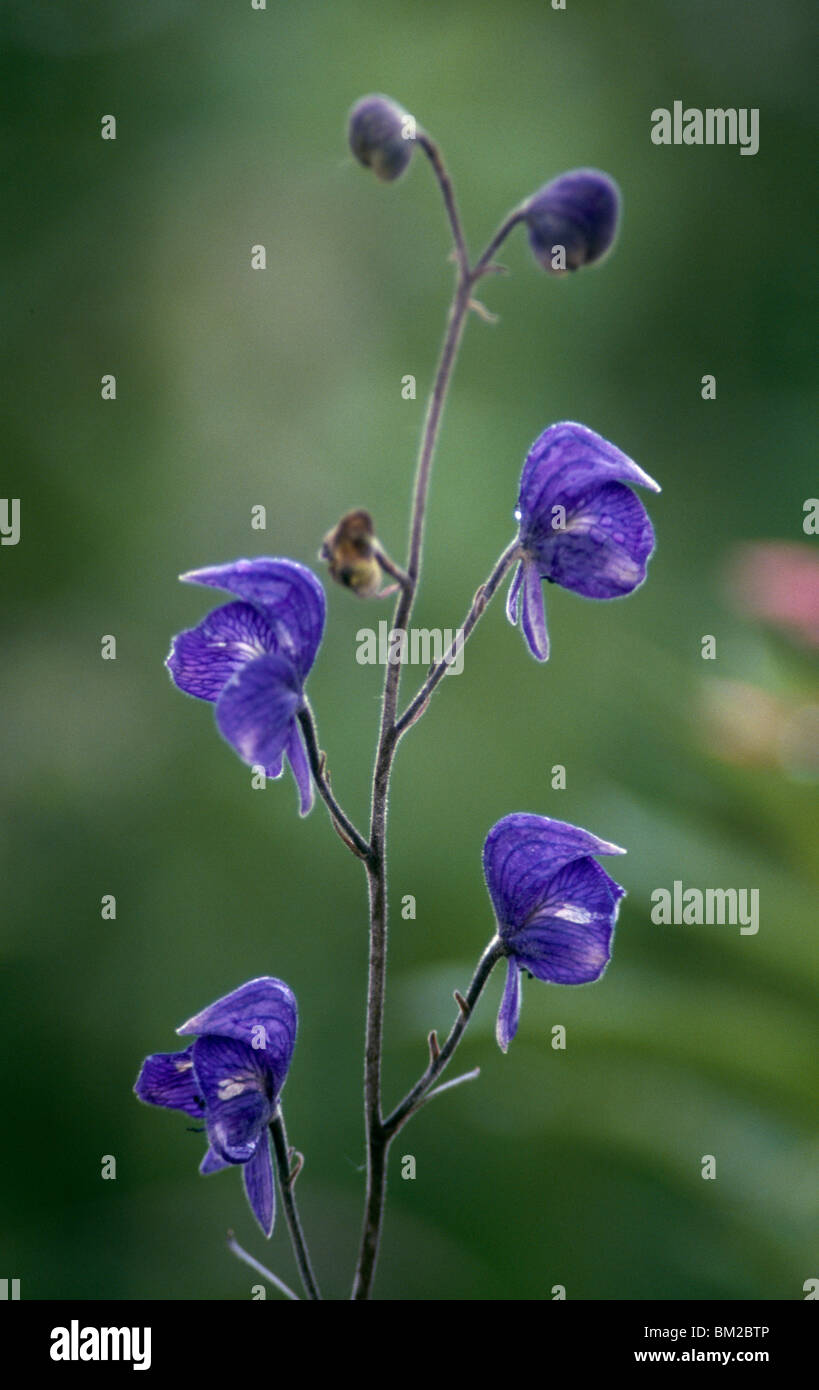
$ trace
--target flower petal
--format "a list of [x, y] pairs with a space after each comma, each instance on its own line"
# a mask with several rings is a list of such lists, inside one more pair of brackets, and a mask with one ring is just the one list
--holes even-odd
[[611, 956], [611, 942], [623, 889], [593, 860], [586, 858], [570, 862], [552, 879], [545, 903], [520, 930], [508, 933], [506, 940], [516, 962], [541, 980], [567, 985], [589, 983], [600, 978]]
[[506, 607], [506, 614], [509, 621], [513, 626], [518, 624], [519, 617], [521, 584], [523, 579], [523, 562], [520, 562], [516, 569], [508, 591]]
[[263, 1060], [265, 1054], [231, 1038], [209, 1035], [197, 1038], [193, 1046], [193, 1058], [196, 1076], [206, 1104], [206, 1123], [210, 1145], [218, 1157], [229, 1163], [245, 1163], [252, 1155], [262, 1132], [276, 1107], [271, 1075]]
[[546, 624], [544, 603], [541, 578], [536, 567], [531, 561], [527, 560], [524, 564], [522, 607], [522, 627], [528, 645], [533, 655], [540, 661], [547, 661], [549, 653], [549, 642]]
[[265, 767], [265, 774], [268, 779], [277, 780], [283, 775], [284, 769], [284, 748], [278, 758]]
[[509, 958], [508, 963], [508, 974], [496, 1022], [496, 1039], [504, 1054], [517, 1031], [521, 1005], [521, 991], [520, 970], [515, 960]]
[[572, 502], [567, 498], [565, 529], [551, 531], [531, 540], [530, 548], [539, 573], [566, 588], [592, 599], [611, 599], [630, 593], [645, 580], [647, 562], [653, 552], [655, 541], [652, 525], [641, 501], [628, 487], [616, 482], [589, 489]]
[[294, 726], [285, 747], [285, 751], [299, 791], [300, 799], [300, 813], [302, 817], [308, 814], [312, 808], [313, 802], [313, 784], [308, 760], [301, 733], [300, 727]]
[[200, 1165], [199, 1170], [200, 1174], [207, 1175], [222, 1170], [227, 1167], [231, 1166], [228, 1162], [222, 1159], [213, 1149], [209, 1147]]
[[522, 927], [547, 900], [552, 879], [568, 863], [591, 855], [620, 854], [627, 852], [611, 843], [599, 839], [588, 831], [556, 820], [525, 813], [516, 813], [505, 817], [490, 830], [483, 848], [483, 863], [487, 886], [504, 940], [509, 931]]
[[274, 1078], [274, 1096], [278, 1096], [290, 1065], [297, 1032], [297, 1004], [294, 994], [284, 982], [273, 977], [259, 977], [248, 982], [204, 1009], [176, 1030], [180, 1034], [214, 1034], [239, 1041], [263, 1057]]
[[216, 701], [230, 678], [253, 658], [277, 650], [275, 633], [258, 609], [247, 603], [233, 602], [213, 611], [195, 628], [183, 631], [174, 638], [166, 664], [176, 685], [184, 692], [205, 700]]
[[266, 1131], [261, 1137], [252, 1157], [243, 1166], [243, 1181], [248, 1202], [265, 1236], [269, 1238], [272, 1233], [275, 1214], [275, 1194], [269, 1136]]
[[255, 557], [189, 572], [180, 576], [183, 581], [219, 588], [235, 594], [258, 609], [274, 631], [280, 650], [289, 653], [303, 682], [312, 666], [323, 634], [326, 606], [324, 591], [319, 581], [309, 568], [289, 559]]
[[582, 495], [583, 491], [606, 483], [619, 481], [660, 492], [659, 485], [623, 452], [592, 430], [573, 422], [560, 422], [549, 427], [539, 436], [527, 456], [522, 474], [518, 506], [521, 513], [521, 538], [525, 542], [530, 528], [533, 524], [545, 530], [553, 525], [552, 506], [564, 504], [565, 496], [574, 497]]
[[289, 658], [277, 654], [256, 657], [234, 674], [224, 688], [216, 704], [216, 719], [220, 732], [247, 765], [261, 765], [277, 774], [281, 771], [281, 757], [293, 727], [293, 720], [303, 698], [296, 670]]
[[145, 1059], [134, 1087], [135, 1092], [139, 1099], [147, 1103], [180, 1110], [197, 1119], [202, 1120], [205, 1107], [195, 1075], [192, 1058], [192, 1046], [183, 1051], [165, 1054], [153, 1054]]

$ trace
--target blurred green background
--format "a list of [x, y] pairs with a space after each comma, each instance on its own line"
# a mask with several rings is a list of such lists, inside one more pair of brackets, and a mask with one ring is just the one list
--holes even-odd
[[[502, 252], [511, 276], [484, 281], [483, 298], [499, 323], [470, 322], [435, 464], [418, 625], [453, 627], [508, 539], [524, 452], [548, 422], [577, 418], [621, 446], [664, 486], [648, 503], [659, 539], [646, 586], [627, 601], [595, 605], [554, 587], [546, 593], [553, 657], [539, 667], [496, 604], [397, 760], [392, 801], [391, 957], [385, 1062], [385, 1099], [393, 1103], [425, 1065], [427, 1029], [445, 1029], [493, 925], [479, 858], [486, 830], [512, 809], [559, 816], [629, 848], [616, 871], [627, 890], [609, 973], [591, 989], [525, 986], [521, 1031], [506, 1057], [493, 1042], [499, 971], [454, 1065], [482, 1075], [418, 1115], [395, 1146], [377, 1295], [383, 1299], [549, 1299], [556, 1283], [573, 1299], [799, 1299], [816, 1263], [816, 790], [803, 731], [816, 698], [809, 649], [742, 610], [724, 580], [736, 543], [779, 539], [806, 546], [802, 505], [817, 489], [808, 472], [814, 108], [807, 3], [579, 3], [383, 3], [230, 5], [191, 0], [6, 4], [7, 229], [2, 495], [21, 498], [22, 540], [0, 552], [3, 593], [3, 1200], [0, 1275], [21, 1277], [23, 1298], [247, 1298], [255, 1277], [224, 1250], [226, 1227], [288, 1281], [296, 1278], [282, 1219], [267, 1247], [245, 1207], [238, 1171], [198, 1178], [202, 1144], [183, 1117], [139, 1106], [130, 1091], [143, 1055], [176, 1046], [175, 1025], [256, 974], [283, 976], [301, 1001], [300, 1036], [284, 1100], [291, 1141], [307, 1155], [298, 1198], [325, 1294], [347, 1296], [363, 1196], [361, 1076], [366, 949], [364, 877], [318, 807], [300, 822], [291, 778], [254, 792], [248, 771], [216, 734], [211, 710], [174, 690], [162, 665], [171, 636], [213, 606], [206, 593], [178, 585], [178, 572], [251, 554], [289, 555], [314, 566], [321, 536], [349, 506], [367, 505], [390, 552], [403, 556], [414, 454], [453, 279], [439, 192], [420, 153], [399, 185], [381, 186], [346, 154], [345, 113], [364, 92], [388, 91], [442, 142], [475, 253], [510, 207], [564, 168], [598, 165], [619, 180], [625, 204], [619, 244], [602, 267], [557, 281], [537, 269], [519, 230]], [[392, 611], [328, 587], [329, 627], [309, 688], [337, 793], [364, 824], [382, 670], [355, 663], [356, 633]], [[760, 108], [760, 149], [654, 147], [649, 138], [651, 110], [673, 104]], [[761, 928], [652, 926], [650, 893], [673, 883], [759, 888]], [[100, 400], [100, 377], [116, 373], [117, 401]], [[100, 638], [117, 635], [117, 661], [100, 660]], [[101, 116], [117, 116], [117, 141], [100, 140]], [[717, 636], [717, 661], [700, 659], [702, 634]], [[417, 375], [418, 401], [400, 398], [405, 373]], [[255, 504], [267, 506], [267, 532], [249, 528]], [[266, 245], [267, 271], [249, 269], [255, 243]], [[99, 917], [105, 893], [117, 895], [116, 922]], [[416, 1181], [400, 1179], [402, 1154], [417, 1158]], [[117, 1157], [117, 1181], [100, 1179], [104, 1154]], [[556, 1023], [569, 1030], [565, 1053], [549, 1046]], [[716, 375], [716, 401], [701, 399], [703, 374]], [[417, 920], [399, 917], [406, 893], [417, 897]], [[700, 1178], [704, 1154], [716, 1156], [717, 1180]], [[567, 790], [550, 787], [556, 763], [567, 767]]]

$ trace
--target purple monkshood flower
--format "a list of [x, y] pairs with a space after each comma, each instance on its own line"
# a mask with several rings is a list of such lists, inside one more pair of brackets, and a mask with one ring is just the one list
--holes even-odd
[[522, 558], [511, 584], [507, 602], [507, 617], [516, 625], [522, 607], [522, 628], [530, 650], [538, 660], [546, 661], [549, 651], [541, 580], [547, 580], [591, 599], [611, 599], [630, 594], [643, 582], [655, 542], [652, 525], [641, 502], [626, 484], [635, 484], [660, 492], [659, 485], [614, 445], [586, 427], [569, 421], [550, 425], [533, 444], [524, 464], [516, 513]]
[[242, 1165], [245, 1191], [251, 1208], [265, 1235], [269, 1237], [273, 1229], [275, 1198], [268, 1126], [277, 1113], [279, 1098], [291, 1061], [297, 1030], [297, 1001], [287, 985], [271, 976], [252, 980], [212, 1004], [176, 1030], [179, 1035], [196, 1035], [195, 1041], [181, 1052], [154, 1054], [146, 1058], [133, 1089], [140, 1100], [179, 1111], [205, 1123], [209, 1147], [199, 1169], [204, 1175], [232, 1165]]
[[198, 626], [175, 636], [166, 663], [177, 686], [186, 693], [215, 704], [216, 726], [246, 764], [262, 766], [268, 778], [278, 778], [283, 773], [283, 760], [286, 755], [300, 792], [300, 815], [306, 815], [312, 807], [313, 791], [308, 761], [297, 719], [304, 702], [304, 682], [314, 662], [324, 628], [326, 603], [323, 588], [310, 569], [292, 560], [260, 557], [192, 571], [180, 576], [183, 581], [223, 589], [239, 598], [211, 612]]
[[499, 937], [508, 958], [508, 976], [497, 1020], [496, 1039], [505, 1053], [517, 1030], [521, 1005], [521, 971], [551, 983], [574, 985], [590, 983], [600, 978], [610, 958], [613, 931], [624, 890], [591, 857], [597, 855], [623, 854], [624, 850], [580, 828], [535, 814], [516, 813], [506, 816], [490, 830], [483, 848], [484, 874], [496, 917]]

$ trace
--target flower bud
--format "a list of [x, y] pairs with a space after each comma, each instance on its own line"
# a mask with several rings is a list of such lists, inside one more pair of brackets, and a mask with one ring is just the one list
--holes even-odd
[[381, 95], [369, 95], [359, 100], [350, 112], [348, 130], [349, 143], [353, 154], [362, 165], [372, 169], [377, 178], [383, 181], [393, 181], [403, 173], [410, 161], [414, 146], [414, 122], [390, 99]]
[[576, 270], [601, 258], [610, 247], [616, 232], [619, 210], [619, 191], [615, 183], [604, 173], [591, 169], [579, 169], [562, 174], [533, 195], [526, 206], [525, 215], [532, 252], [546, 271], [558, 274]]
[[319, 553], [320, 558], [327, 561], [331, 577], [337, 582], [351, 589], [361, 598], [374, 596], [380, 588], [382, 580], [382, 571], [376, 556], [376, 546], [371, 515], [366, 510], [354, 510], [343, 516], [337, 525], [326, 535]]

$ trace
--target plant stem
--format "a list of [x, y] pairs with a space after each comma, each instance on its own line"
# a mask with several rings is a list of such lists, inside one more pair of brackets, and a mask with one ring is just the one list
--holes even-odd
[[[382, 1117], [381, 1068], [387, 956], [388, 915], [387, 892], [387, 821], [390, 778], [398, 737], [396, 718], [402, 664], [388, 662], [383, 691], [379, 735], [373, 773], [369, 845], [366, 860], [369, 897], [369, 958], [364, 1080], [364, 1098], [367, 1162], [365, 1211], [351, 1298], [359, 1302], [369, 1298], [375, 1273], [383, 1221], [388, 1149], [394, 1131], [388, 1131]], [[470, 304], [472, 286], [488, 269], [492, 254], [523, 214], [518, 210], [506, 220], [475, 268], [471, 270], [452, 185], [438, 147], [424, 131], [416, 136], [431, 163], [440, 187], [453, 236], [457, 275], [443, 343], [425, 417], [414, 484], [406, 578], [396, 604], [392, 628], [407, 631], [419, 580], [430, 473], [445, 401]]]
[[[469, 307], [471, 282], [469, 276], [459, 275], [441, 354], [427, 409], [415, 481], [407, 572], [413, 586], [409, 596], [403, 595], [406, 610], [403, 627], [405, 627], [411, 612], [419, 575], [431, 465], [443, 408]], [[399, 602], [395, 626], [400, 626], [401, 606]], [[401, 671], [398, 663], [394, 669]]]
[[308, 759], [315, 784], [330, 813], [334, 826], [353, 853], [365, 860], [370, 857], [370, 846], [343, 811], [333, 794], [326, 773], [323, 756], [319, 748], [313, 712], [305, 697], [304, 707], [299, 711], [298, 717], [304, 736]]
[[449, 221], [455, 247], [455, 253], [460, 277], [465, 279], [469, 273], [468, 254], [457, 208], [453, 187], [438, 147], [425, 131], [419, 130], [416, 137], [432, 165], [441, 190]]
[[[387, 664], [378, 745], [374, 770], [370, 833], [371, 858], [368, 864], [370, 912], [370, 947], [365, 1055], [365, 1111], [367, 1154], [367, 1191], [364, 1221], [352, 1297], [356, 1300], [368, 1299], [375, 1271], [383, 1213], [388, 1141], [382, 1130], [381, 1103], [381, 1060], [387, 952], [387, 863], [386, 850], [387, 806], [391, 768], [396, 745], [395, 724], [401, 669], [398, 662]], [[400, 591], [392, 627], [406, 631], [411, 615], [419, 573], [430, 469], [445, 397], [468, 309], [469, 283], [459, 274], [444, 342], [426, 416], [415, 482], [407, 571], [409, 584]]]
[[509, 213], [499, 227], [471, 272], [471, 276], [473, 284], [484, 275], [495, 269], [503, 269], [492, 265], [492, 257], [517, 224], [524, 220], [526, 204], [524, 203]]
[[518, 556], [519, 542], [517, 536], [499, 558], [486, 582], [477, 590], [464, 622], [441, 660], [432, 667], [425, 681], [395, 724], [395, 732], [397, 740], [417, 720], [432, 692], [446, 673], [449, 666], [470, 635], [507, 572]]
[[430, 1098], [429, 1088], [445, 1068], [455, 1051], [470, 1020], [476, 1004], [497, 961], [506, 953], [499, 938], [495, 937], [489, 944], [481, 957], [466, 995], [459, 1003], [458, 1015], [445, 1042], [435, 1057], [431, 1059], [425, 1072], [387, 1119], [383, 1123], [383, 1130], [390, 1141], [414, 1112]]
[[227, 1248], [251, 1268], [268, 1280], [291, 1301], [300, 1301], [299, 1296], [287, 1284], [248, 1253], [238, 1244], [232, 1231], [228, 1231]]
[[321, 1300], [321, 1295], [312, 1268], [296, 1205], [293, 1187], [294, 1175], [291, 1171], [290, 1154], [282, 1113], [280, 1109], [269, 1125], [273, 1143], [279, 1180], [279, 1186], [294, 1254], [305, 1293], [310, 1300]]

